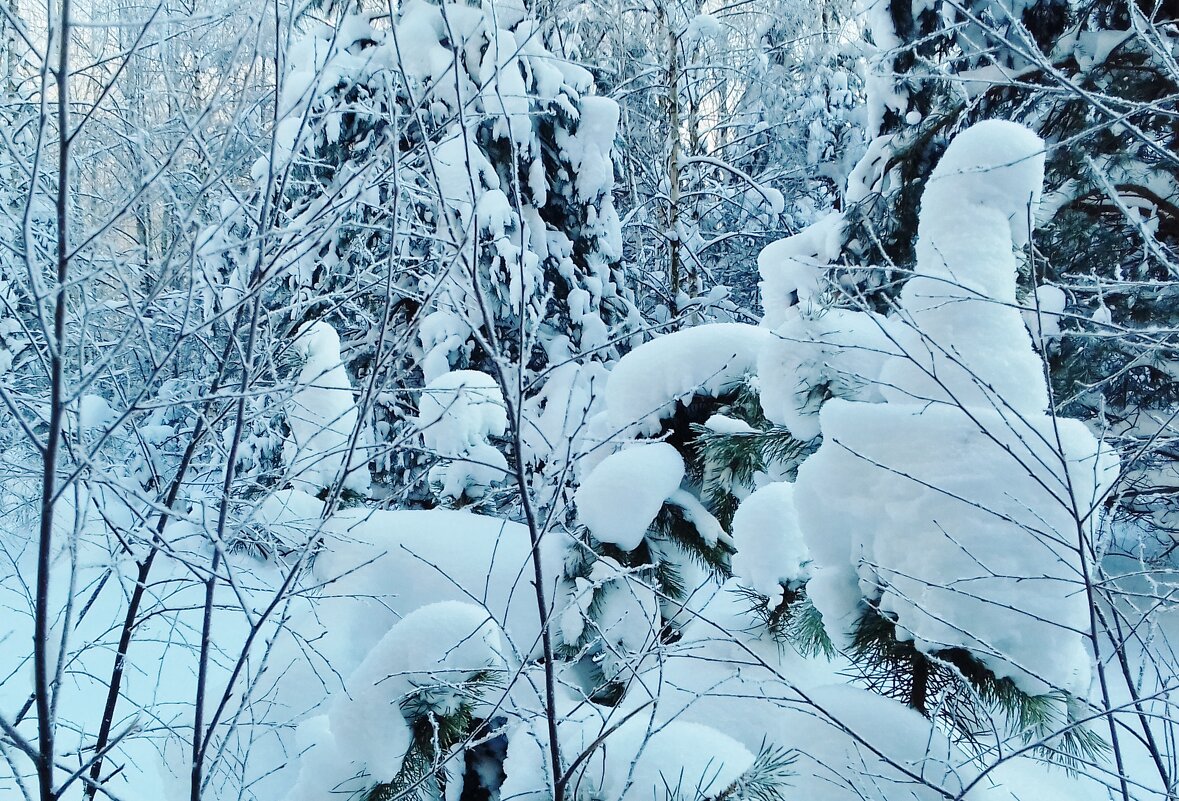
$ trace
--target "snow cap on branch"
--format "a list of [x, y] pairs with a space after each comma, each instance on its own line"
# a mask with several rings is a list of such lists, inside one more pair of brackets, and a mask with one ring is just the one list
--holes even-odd
[[1027, 694], [1038, 695], [1054, 690], [1082, 696], [1089, 687], [1090, 667], [1085, 641], [1088, 614], [1080, 556], [1094, 535], [1102, 500], [1118, 464], [1079, 421], [1046, 416], [1047, 390], [1043, 371], [1015, 302], [1017, 260], [1012, 245], [1026, 238], [1027, 205], [1036, 199], [1043, 168], [1043, 145], [1035, 135], [1015, 124], [988, 122], [960, 134], [934, 172], [923, 201], [916, 274], [903, 289], [894, 335], [904, 352], [888, 356], [880, 373], [884, 404], [835, 399], [824, 404], [820, 416], [823, 445], [799, 470], [795, 495], [800, 525], [818, 567], [807, 591], [835, 639], [847, 643], [864, 615], [881, 615], [895, 623], [896, 637], [929, 654], [963, 648], [1000, 678], [1011, 677]]

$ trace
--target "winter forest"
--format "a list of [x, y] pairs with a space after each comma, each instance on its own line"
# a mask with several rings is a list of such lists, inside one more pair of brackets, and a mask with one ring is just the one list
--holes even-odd
[[1176, 801], [1179, 797], [1179, 2], [1152, 0], [0, 0], [0, 801]]

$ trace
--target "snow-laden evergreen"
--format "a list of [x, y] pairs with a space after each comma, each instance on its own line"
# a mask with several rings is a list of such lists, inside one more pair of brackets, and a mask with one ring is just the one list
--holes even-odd
[[[896, 314], [880, 327], [894, 345], [876, 377], [882, 399], [834, 398], [819, 413], [822, 447], [800, 467], [795, 493], [801, 529], [815, 560], [815, 574], [806, 589], [836, 643], [851, 649], [864, 635], [865, 619], [882, 618], [896, 627], [896, 639], [932, 656], [961, 650], [1030, 695], [1057, 693], [1084, 698], [1090, 686], [1089, 601], [1084, 591], [1106, 495], [1117, 473], [1117, 459], [1080, 422], [1048, 414], [1048, 397], [1041, 363], [1015, 303], [1017, 266], [1013, 248], [1026, 242], [1043, 172], [1043, 143], [1026, 129], [1008, 122], [981, 123], [957, 137], [929, 179], [921, 210], [917, 271], [902, 291]], [[878, 354], [878, 336], [864, 338], [863, 347]], [[882, 514], [878, 499], [889, 498]]]
[[0, 799], [252, 801], [1012, 801], [1163, 801], [1176, 794], [1175, 487], [1173, 324], [1175, 9], [1167, 4], [753, 0], [737, 4], [419, 0], [378, 8], [369, 0], [158, 5], [51, 0], [35, 15], [15, 1], [0, 10], [0, 593]]
[[[612, 201], [617, 104], [595, 95], [591, 73], [550, 54], [535, 23], [511, 3], [477, 6], [416, 0], [399, 9], [390, 28], [370, 14], [346, 16], [336, 28], [313, 24], [293, 42], [288, 74], [284, 75], [274, 150], [253, 164], [257, 193], [245, 206], [226, 201], [223, 222], [207, 234], [204, 251], [226, 277], [213, 308], [227, 307], [258, 285], [272, 314], [265, 334], [281, 342], [310, 321], [322, 320], [339, 331], [344, 362], [360, 398], [361, 427], [373, 433], [369, 453], [378, 490], [421, 499], [461, 497], [465, 479], [422, 475], [437, 455], [410, 447], [423, 388], [453, 370], [478, 370], [512, 387], [514, 408], [523, 408], [526, 470], [560, 473], [565, 462], [551, 458], [554, 447], [579, 427], [587, 410], [586, 389], [599, 372], [595, 365], [615, 358], [639, 323], [620, 266], [620, 223]], [[488, 447], [478, 462], [504, 467]], [[495, 360], [517, 366], [501, 377]], [[471, 480], [485, 488], [491, 473]]]

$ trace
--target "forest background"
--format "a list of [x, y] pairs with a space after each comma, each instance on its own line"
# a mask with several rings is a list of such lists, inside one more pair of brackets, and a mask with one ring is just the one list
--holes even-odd
[[26, 799], [586, 799], [1123, 799], [1179, 798], [1175, 637], [1179, 276], [1179, 5], [1145, 0], [772, 0], [643, 2], [151, 3], [5, 0], [0, 28], [0, 795]]

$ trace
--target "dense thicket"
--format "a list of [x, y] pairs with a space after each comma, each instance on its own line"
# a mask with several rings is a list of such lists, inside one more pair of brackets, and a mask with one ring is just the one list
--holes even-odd
[[1179, 793], [1175, 698], [1175, 278], [1179, 29], [1173, 4], [911, 0], [622, 3], [608, 0], [237, 3], [52, 2], [44, 10], [15, 0], [0, 9], [0, 795], [32, 799], [551, 801], [776, 801], [1010, 801], [1033, 798], [1163, 801]]

